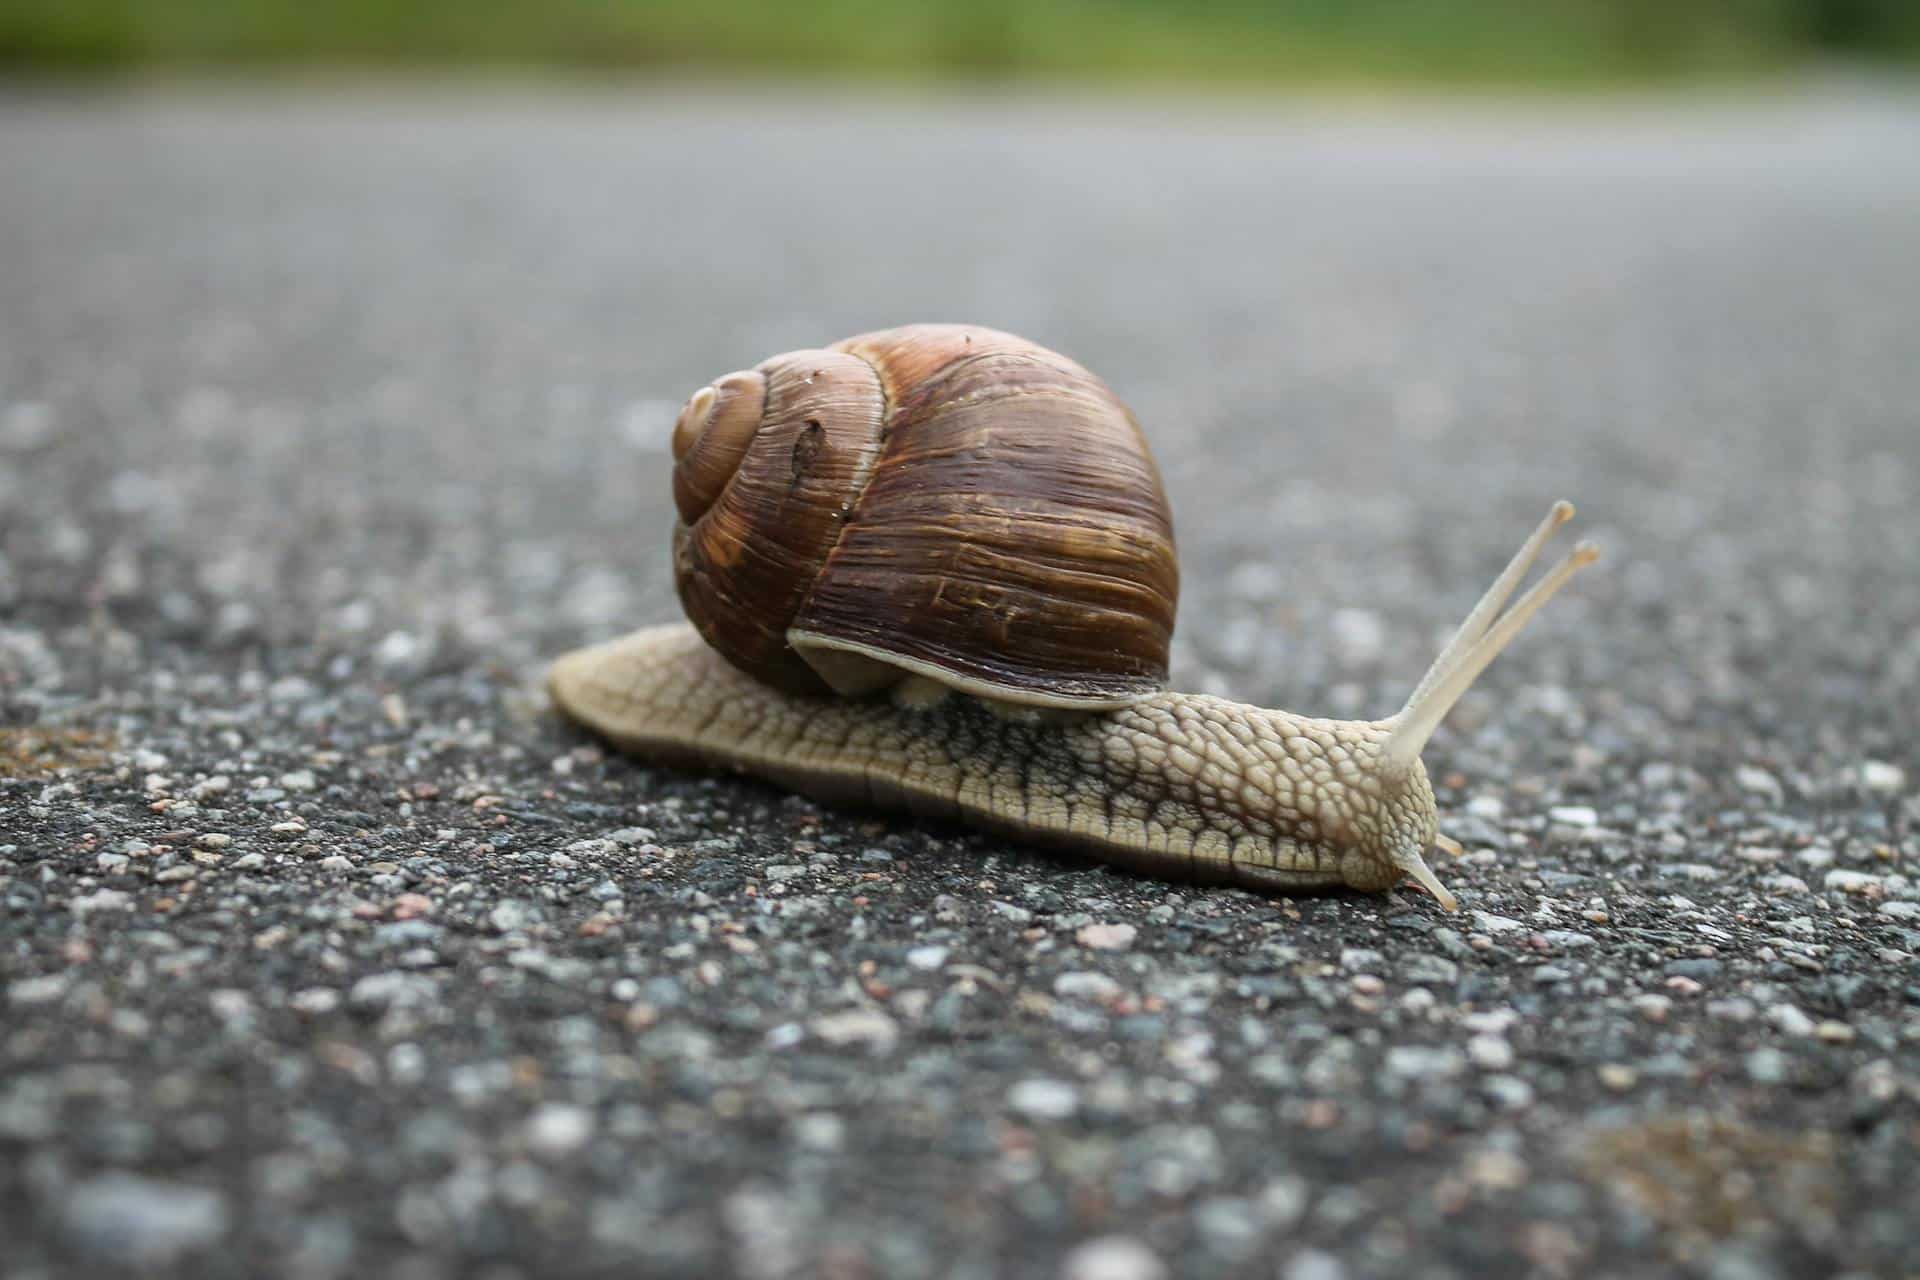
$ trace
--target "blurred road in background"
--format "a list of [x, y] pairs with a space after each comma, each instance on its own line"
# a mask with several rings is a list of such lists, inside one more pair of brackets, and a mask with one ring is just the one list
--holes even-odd
[[[1920, 748], [1920, 97], [1844, 82], [1781, 96], [1390, 106], [763, 91], [14, 94], [0, 106], [0, 995], [0, 1226], [13, 1276], [122, 1264], [207, 1275], [1286, 1276], [1693, 1273], [1731, 1280], [1910, 1268], [1920, 1086]], [[1430, 750], [1462, 915], [1408, 894], [1283, 900], [1155, 883], [944, 827], [826, 810], [756, 785], [630, 768], [544, 712], [539, 664], [569, 646], [672, 617], [666, 430], [693, 387], [776, 352], [911, 320], [1003, 327], [1078, 357], [1134, 405], [1166, 470], [1184, 557], [1177, 683], [1310, 712], [1384, 715], [1550, 500], [1571, 496], [1608, 556], [1495, 667]]]

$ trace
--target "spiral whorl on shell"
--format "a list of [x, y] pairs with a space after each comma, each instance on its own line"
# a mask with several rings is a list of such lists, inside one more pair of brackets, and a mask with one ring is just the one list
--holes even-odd
[[1170, 516], [1157, 470], [1136, 422], [1103, 382], [1069, 359], [1011, 335], [972, 326], [918, 325], [861, 335], [825, 349], [790, 352], [719, 380], [692, 396], [674, 429], [675, 571], [684, 611], [709, 644], [756, 679], [794, 693], [866, 693], [913, 673], [1004, 702], [1088, 709], [1124, 705], [1164, 688], [1179, 585]]

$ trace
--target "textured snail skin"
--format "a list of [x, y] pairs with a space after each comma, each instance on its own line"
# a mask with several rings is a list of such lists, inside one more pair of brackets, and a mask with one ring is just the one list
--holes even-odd
[[1281, 891], [1335, 886], [1384, 891], [1407, 874], [1394, 853], [1419, 855], [1436, 841], [1435, 797], [1419, 760], [1399, 773], [1379, 767], [1390, 724], [1305, 718], [1201, 695], [1162, 693], [1120, 709], [1068, 718], [1021, 715], [955, 694], [918, 709], [889, 699], [797, 695], [769, 688], [727, 664], [689, 625], [654, 627], [562, 657], [551, 670], [549, 688], [559, 708], [630, 753], [661, 763], [736, 770], [821, 798], [953, 819], [1159, 875]]

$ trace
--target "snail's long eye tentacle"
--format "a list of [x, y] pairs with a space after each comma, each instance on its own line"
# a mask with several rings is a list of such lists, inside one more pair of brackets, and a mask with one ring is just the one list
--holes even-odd
[[1417, 704], [1496, 620], [1501, 608], [1511, 596], [1555, 531], [1574, 517], [1575, 509], [1572, 503], [1561, 499], [1556, 503], [1472, 610], [1433, 662], [1409, 698], [1407, 706]]
[[1463, 857], [1466, 852], [1465, 847], [1453, 839], [1442, 834], [1436, 834], [1434, 838], [1434, 847], [1455, 859]]
[[1409, 770], [1441, 721], [1482, 672], [1517, 635], [1529, 619], [1583, 567], [1598, 559], [1598, 548], [1583, 541], [1568, 554], [1448, 666], [1443, 675], [1412, 700], [1390, 721], [1391, 733], [1382, 750], [1381, 766], [1391, 776]]

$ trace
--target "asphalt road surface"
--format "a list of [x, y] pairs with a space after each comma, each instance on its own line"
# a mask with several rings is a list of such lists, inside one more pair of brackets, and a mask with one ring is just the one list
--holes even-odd
[[[1920, 746], [1920, 97], [1839, 84], [1754, 98], [1410, 107], [601, 91], [15, 94], [0, 104], [0, 1269], [13, 1278], [83, 1275], [1072, 1277], [1906, 1276], [1920, 1263]], [[1177, 683], [1309, 712], [1384, 715], [1551, 498], [1572, 497], [1607, 555], [1496, 665], [1430, 748], [1461, 914], [1412, 893], [1285, 898], [1164, 884], [940, 825], [832, 810], [756, 784], [631, 766], [550, 715], [539, 668], [565, 647], [673, 616], [665, 429], [691, 388], [774, 352], [920, 318], [971, 320], [1023, 333], [1099, 370], [1140, 413], [1165, 469], [1184, 555]]]

